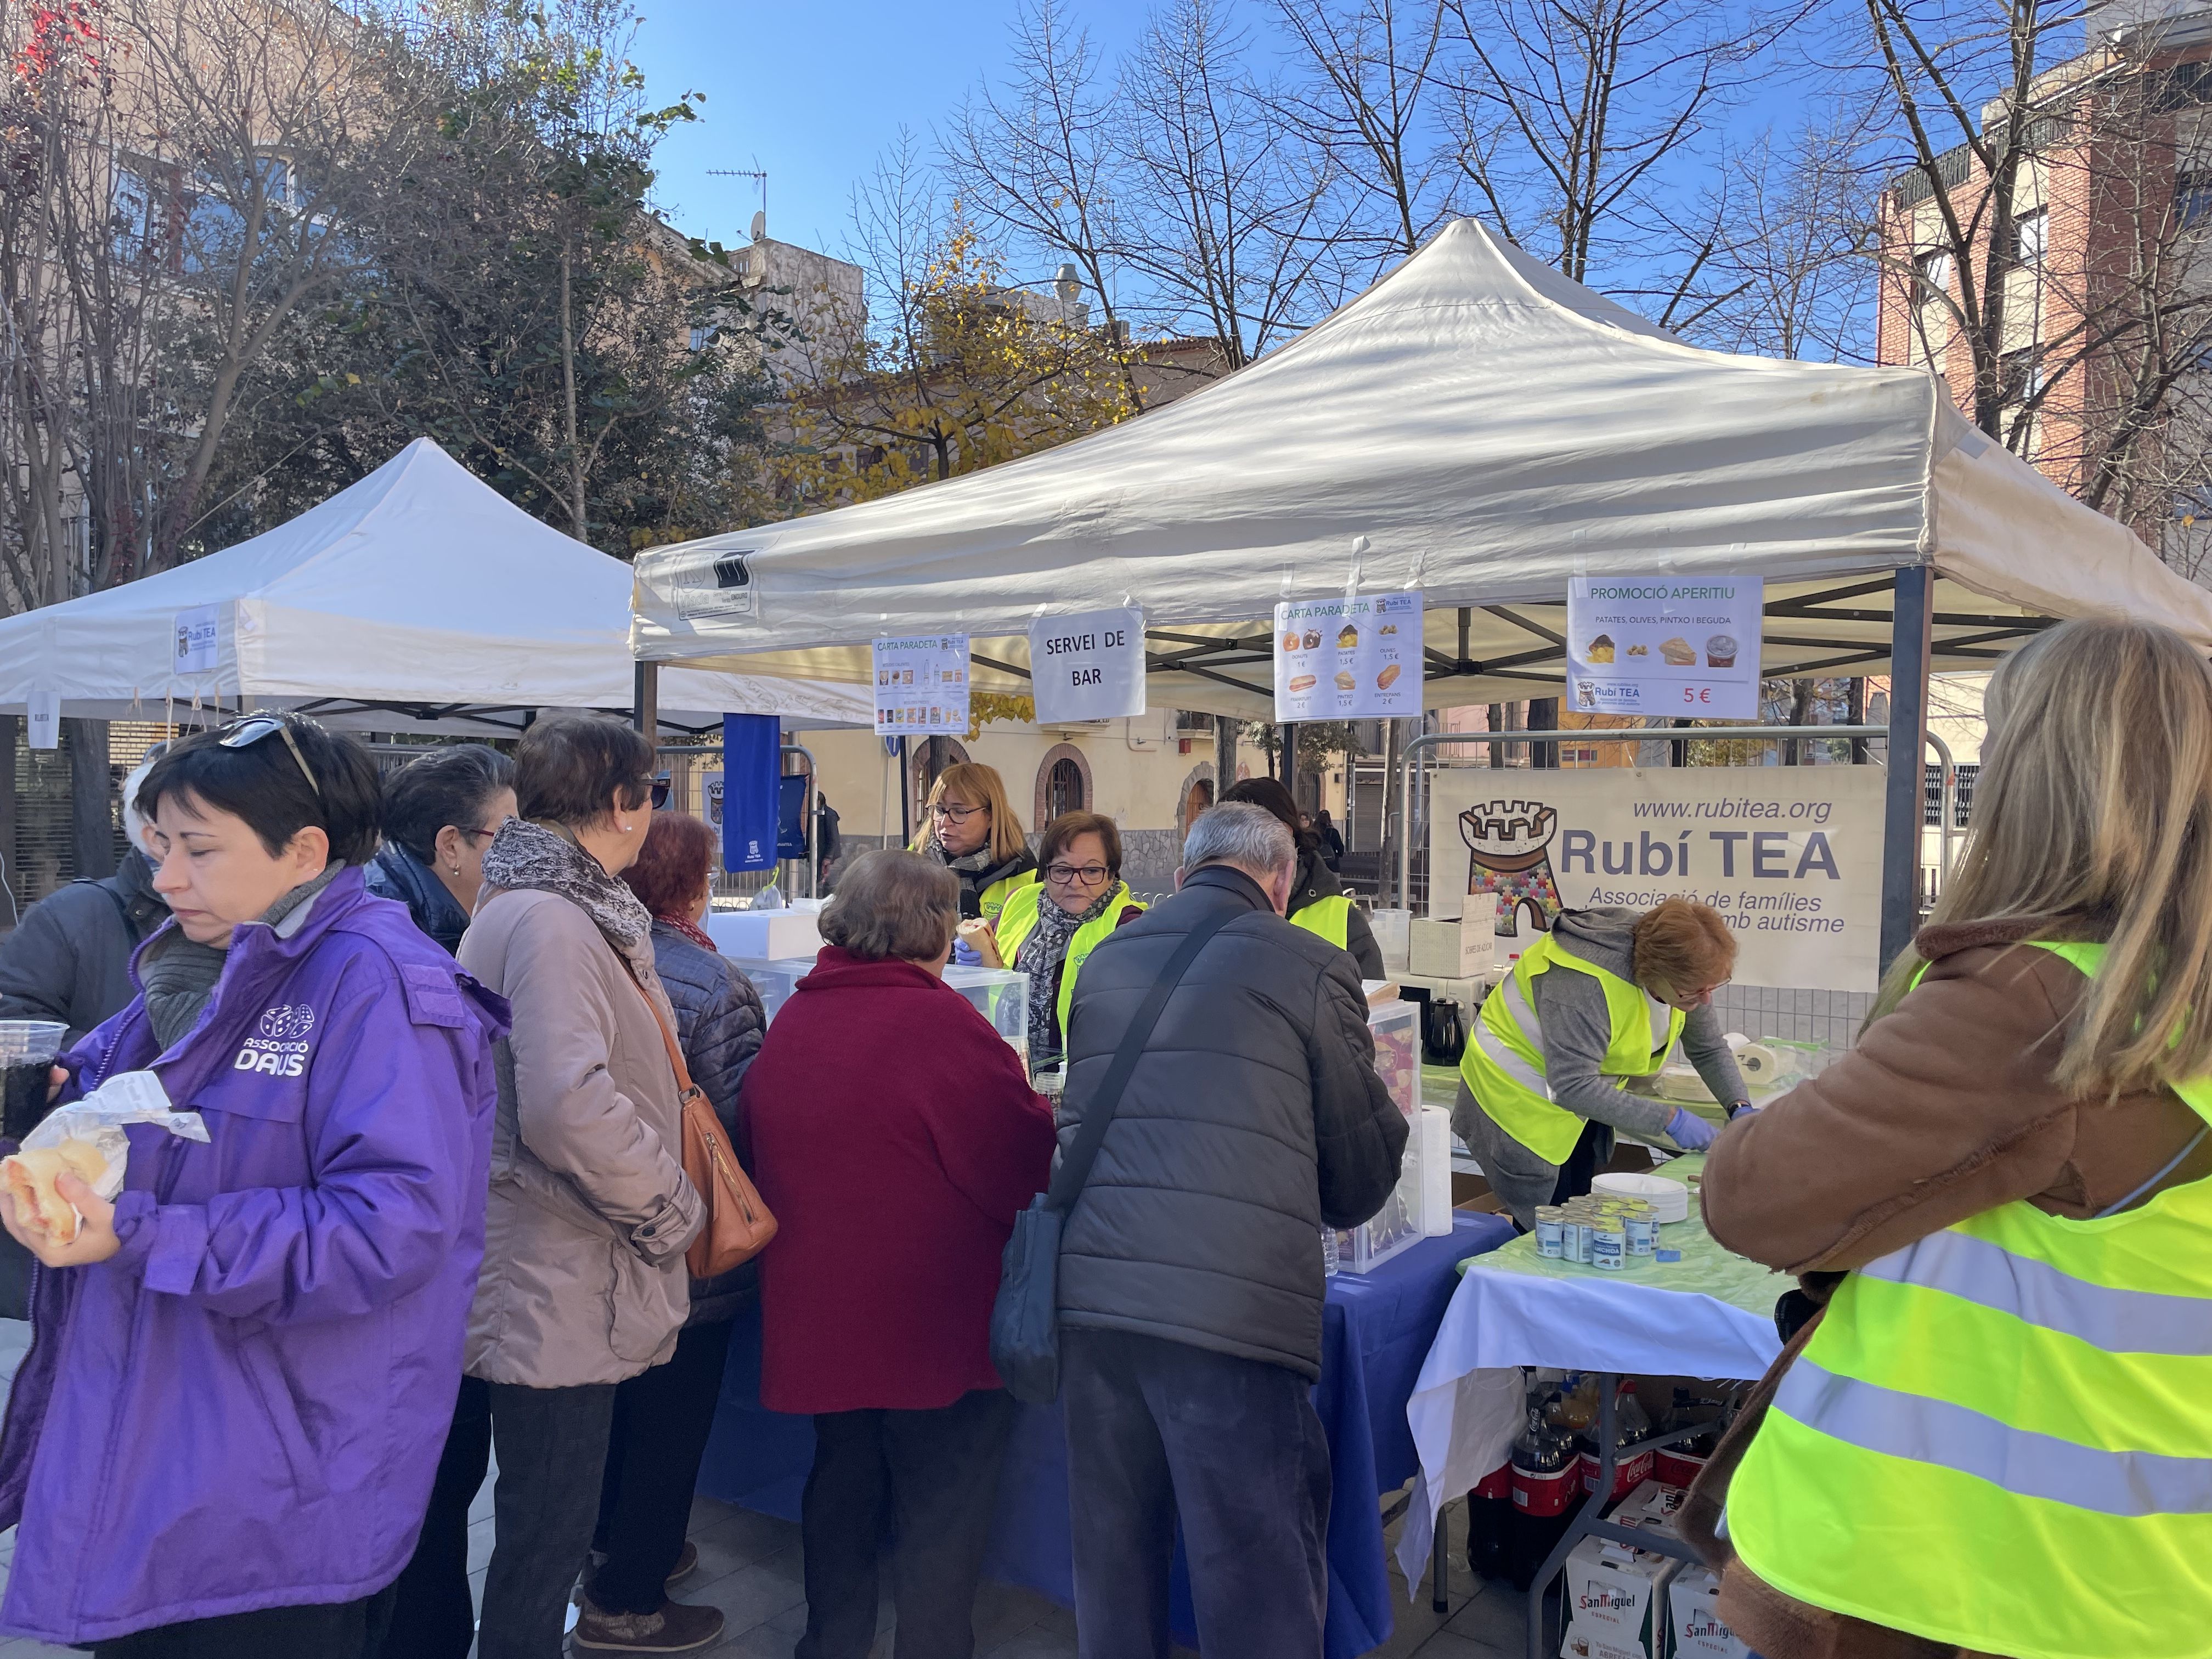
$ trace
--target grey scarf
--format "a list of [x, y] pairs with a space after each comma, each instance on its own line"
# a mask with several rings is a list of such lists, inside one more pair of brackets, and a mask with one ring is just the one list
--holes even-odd
[[626, 884], [611, 874], [562, 829], [511, 817], [499, 829], [483, 858], [483, 876], [488, 887], [503, 890], [533, 890], [553, 893], [584, 910], [614, 948], [630, 961], [643, 983], [653, 983], [652, 918], [643, 903]]
[[1066, 912], [1047, 894], [1039, 896], [1037, 922], [1020, 945], [1013, 967], [1029, 975], [1029, 1049], [1033, 1066], [1064, 1046], [1065, 1033], [1056, 1043], [1050, 1030], [1059, 990], [1054, 970], [1063, 962], [1074, 933], [1103, 914], [1120, 890], [1116, 881], [1080, 915]]
[[[191, 1030], [212, 996], [228, 959], [228, 948], [198, 944], [176, 929], [151, 946], [139, 965], [147, 1015], [162, 1050], [171, 1047]], [[335, 863], [313, 879], [287, 891], [258, 920], [280, 930], [287, 919], [305, 909], [345, 866]]]
[[926, 847], [926, 855], [946, 867], [957, 872], [977, 873], [992, 867], [995, 862], [989, 841], [970, 854], [954, 858], [948, 854], [933, 834]]

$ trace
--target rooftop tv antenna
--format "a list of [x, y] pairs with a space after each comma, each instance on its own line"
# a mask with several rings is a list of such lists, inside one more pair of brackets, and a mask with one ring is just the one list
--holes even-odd
[[760, 241], [766, 239], [766, 216], [769, 174], [766, 170], [758, 168], [757, 155], [754, 167], [748, 169], [709, 169], [708, 176], [750, 178], [757, 181], [760, 188], [761, 204], [752, 219], [750, 228], [752, 241]]

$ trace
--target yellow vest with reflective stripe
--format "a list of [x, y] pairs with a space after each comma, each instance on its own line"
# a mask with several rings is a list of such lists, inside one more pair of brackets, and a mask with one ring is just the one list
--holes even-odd
[[1291, 924], [1315, 933], [1341, 949], [1348, 949], [1348, 927], [1352, 902], [1349, 896], [1339, 895], [1321, 897], [1289, 916]]
[[1548, 1163], [1562, 1165], [1572, 1152], [1585, 1120], [1553, 1103], [1547, 1085], [1540, 1024], [1535, 1012], [1533, 987], [1536, 977], [1550, 970], [1569, 970], [1589, 975], [1603, 988], [1611, 1023], [1610, 1042], [1600, 1068], [1606, 1076], [1644, 1076], [1657, 1072], [1685, 1024], [1686, 1015], [1651, 997], [1639, 987], [1569, 952], [1549, 933], [1540, 935], [1483, 1004], [1462, 1060], [1462, 1075], [1474, 1099], [1502, 1130]]
[[[2087, 1220], [2068, 1220], [2015, 1200], [1922, 1239], [1848, 1275], [1779, 1390], [1729, 1487], [1726, 1516], [1733, 1545], [1755, 1575], [1796, 1600], [1973, 1651], [2043, 1659], [2198, 1659], [2212, 1648], [2212, 1178], [2167, 1189], [2133, 1210]], [[2043, 944], [2088, 975], [2096, 973], [2102, 945]], [[2212, 1079], [2197, 1079], [2174, 1091], [2212, 1124]]]
[[[1111, 899], [1099, 916], [1079, 927], [1068, 943], [1056, 1003], [1057, 1016], [1064, 1045], [1073, 993], [1080, 968], [1097, 945], [1112, 933], [1126, 908], [1146, 908], [1135, 900], [1125, 884], [1116, 882]], [[1017, 887], [1006, 900], [998, 919], [994, 935], [1002, 963], [1009, 969], [1014, 968], [1020, 946], [1036, 927], [1044, 890], [1033, 878], [1028, 884]]]
[[1032, 868], [994, 883], [982, 890], [978, 899], [981, 920], [996, 924], [1007, 901], [1015, 892], [1026, 886], [1035, 886], [1039, 881], [1038, 872]]

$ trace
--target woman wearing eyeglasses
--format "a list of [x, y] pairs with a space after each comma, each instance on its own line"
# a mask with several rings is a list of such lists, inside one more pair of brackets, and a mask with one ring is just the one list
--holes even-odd
[[[996, 922], [1008, 898], [1020, 887], [1036, 883], [1038, 861], [1029, 852], [1023, 824], [1010, 805], [1002, 780], [994, 768], [962, 762], [947, 768], [933, 785], [921, 830], [910, 849], [951, 869], [960, 881], [961, 918]], [[955, 961], [969, 961], [974, 952], [956, 949]]]
[[137, 999], [64, 1058], [71, 1096], [126, 1073], [153, 1073], [176, 1108], [198, 1113], [207, 1133], [198, 1142], [134, 1126], [122, 1189], [110, 1204], [70, 1175], [59, 1185], [82, 1219], [68, 1240], [0, 1197], [0, 1219], [45, 1264], [33, 1291], [34, 1342], [15, 1382], [0, 1457], [0, 1525], [18, 1528], [0, 1626], [117, 1659], [204, 1653], [234, 1659], [360, 1659], [416, 1541], [461, 1373], [464, 1328], [484, 1243], [486, 1178], [496, 1090], [494, 1043], [507, 1033], [507, 1012], [392, 906], [366, 896], [362, 869], [377, 848], [380, 782], [362, 747], [303, 720], [260, 717], [180, 740], [155, 765], [135, 795], [171, 921], [136, 953]]
[[457, 950], [483, 886], [483, 855], [502, 822], [516, 814], [513, 762], [484, 744], [444, 746], [410, 763], [388, 779], [385, 787], [384, 845], [367, 871], [369, 891], [406, 904], [417, 926], [449, 952]]
[[1078, 974], [1093, 948], [1116, 928], [1144, 910], [1120, 878], [1122, 854], [1118, 830], [1112, 820], [1100, 814], [1073, 811], [1048, 825], [1039, 848], [1042, 882], [1015, 890], [999, 916], [994, 942], [1002, 963], [1029, 975], [1029, 1049], [1032, 1072], [1056, 1060], [1064, 1050], [1066, 1023]]

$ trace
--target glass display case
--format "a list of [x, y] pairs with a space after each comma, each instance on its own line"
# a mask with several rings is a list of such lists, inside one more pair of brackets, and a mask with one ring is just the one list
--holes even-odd
[[[944, 981], [968, 1000], [1026, 1060], [1028, 1027], [1028, 975], [1014, 970], [947, 966]], [[750, 979], [762, 997], [766, 1017], [771, 1023], [799, 980], [814, 969], [814, 958], [760, 959], [732, 957], [727, 959]]]
[[1393, 1100], [1407, 1121], [1408, 1131], [1400, 1181], [1377, 1214], [1362, 1225], [1338, 1232], [1336, 1256], [1339, 1271], [1366, 1272], [1408, 1248], [1423, 1237], [1423, 1153], [1417, 1121], [1420, 1101], [1420, 1037], [1418, 1004], [1395, 1000], [1370, 1007], [1369, 1023], [1376, 1044], [1376, 1066]]

